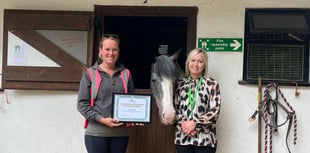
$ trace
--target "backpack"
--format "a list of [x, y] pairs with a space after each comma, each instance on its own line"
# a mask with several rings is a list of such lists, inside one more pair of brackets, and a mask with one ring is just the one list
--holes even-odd
[[[90, 89], [91, 97], [91, 107], [94, 107], [94, 103], [97, 96], [99, 87], [102, 80], [98, 70], [93, 68], [87, 68], [87, 71], [90, 77], [91, 83], [91, 91]], [[127, 87], [130, 74], [130, 71], [127, 69], [125, 69], [121, 71], [121, 76], [125, 90], [125, 93], [127, 93]], [[86, 119], [85, 118], [84, 128], [86, 128], [88, 124], [88, 120]], [[126, 76], [128, 77], [123, 77]]]

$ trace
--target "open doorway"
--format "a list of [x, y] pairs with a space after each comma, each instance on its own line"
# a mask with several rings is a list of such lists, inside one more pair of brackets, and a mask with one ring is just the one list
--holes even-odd
[[171, 55], [175, 52], [180, 48], [182, 49], [179, 59], [180, 67], [184, 66], [187, 44], [187, 22], [186, 18], [182, 17], [119, 17], [109, 16], [105, 17], [104, 28], [104, 33], [115, 33], [119, 35], [121, 40], [120, 48], [121, 48], [120, 56], [120, 60], [125, 66], [129, 68], [132, 73], [136, 88], [143, 89], [150, 89], [150, 78], [152, 61], [153, 61], [155, 57], [161, 54], [167, 54]]
[[197, 7], [131, 7], [123, 6], [125, 7], [115, 6], [95, 6], [95, 32], [95, 40], [94, 38], [95, 46], [95, 53], [92, 55], [97, 55], [97, 43], [102, 33], [114, 33], [119, 35], [121, 40], [120, 47], [121, 48], [120, 55], [120, 60], [131, 72], [137, 89], [150, 89], [150, 84], [151, 66], [155, 57], [163, 53], [171, 55], [179, 49], [182, 48], [178, 61], [181, 67], [184, 68], [187, 51], [195, 47], [196, 35], [196, 25]]
[[[150, 85], [151, 65], [155, 57], [159, 55], [159, 48], [167, 48], [167, 54], [172, 54], [180, 48], [183, 48], [179, 58], [179, 63], [181, 67], [184, 67], [187, 52], [196, 47], [196, 26], [198, 7], [167, 7], [151, 6], [147, 7], [143, 6], [95, 6], [94, 23], [94, 44], [93, 61], [96, 60], [98, 53], [98, 43], [102, 33], [115, 33], [119, 35], [121, 40], [120, 47], [120, 60], [131, 72], [135, 83], [136, 89], [142, 89], [141, 92], [150, 92]], [[169, 126], [160, 123], [157, 107], [152, 107], [152, 123], [144, 127], [138, 129], [135, 127], [130, 128], [130, 140], [127, 149], [127, 153], [176, 153], [174, 142], [174, 131], [175, 127], [173, 125]]]

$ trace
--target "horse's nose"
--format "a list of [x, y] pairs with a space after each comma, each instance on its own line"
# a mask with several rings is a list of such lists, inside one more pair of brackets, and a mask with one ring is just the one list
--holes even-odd
[[175, 111], [168, 113], [162, 113], [162, 117], [165, 123], [169, 124], [173, 124], [175, 119]]

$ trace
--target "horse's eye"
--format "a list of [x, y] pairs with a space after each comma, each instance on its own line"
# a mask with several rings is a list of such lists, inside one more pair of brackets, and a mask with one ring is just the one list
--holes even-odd
[[154, 83], [155, 81], [156, 83], [156, 79], [155, 79], [150, 80]]

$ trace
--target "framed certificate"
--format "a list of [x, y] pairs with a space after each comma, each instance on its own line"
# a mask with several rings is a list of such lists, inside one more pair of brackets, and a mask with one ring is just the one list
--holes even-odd
[[131, 94], [117, 93], [113, 93], [113, 118], [119, 121], [120, 122], [141, 123], [151, 123], [152, 102], [152, 95], [150, 94]]

